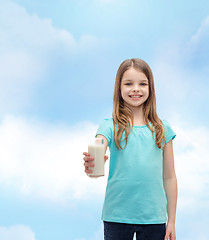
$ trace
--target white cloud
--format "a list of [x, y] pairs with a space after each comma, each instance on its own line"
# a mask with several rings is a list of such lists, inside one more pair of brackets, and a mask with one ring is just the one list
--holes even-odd
[[208, 189], [209, 177], [208, 173], [209, 171], [209, 165], [208, 161], [209, 157], [208, 140], [209, 128], [198, 126], [200, 127], [194, 126], [184, 127], [175, 126], [177, 136], [174, 141], [175, 151], [175, 162], [179, 188], [180, 194], [178, 209], [186, 211], [192, 209], [197, 211], [203, 208], [209, 208], [208, 198], [209, 199]]
[[0, 27], [1, 31], [1, 37], [3, 34], [3, 38], [1, 38], [1, 48], [5, 50], [5, 47], [11, 47], [14, 49], [18, 49], [43, 52], [45, 47], [47, 51], [51, 48], [55, 47], [57, 44], [61, 44], [65, 45], [65, 49], [68, 45], [72, 49], [75, 44], [75, 40], [71, 33], [63, 29], [56, 28], [54, 27], [51, 19], [43, 19], [39, 18], [36, 14], [29, 14], [25, 8], [11, 1], [1, 1], [0, 9], [1, 23]]
[[48, 64], [47, 55], [53, 48], [57, 48], [59, 45], [64, 46], [65, 49], [73, 49], [75, 41], [71, 34], [64, 30], [54, 28], [50, 19], [41, 19], [36, 15], [31, 15], [22, 7], [11, 1], [1, 1], [0, 4], [0, 80], [0, 93], [1, 111], [6, 111], [16, 109], [21, 109], [25, 107], [30, 99], [34, 85], [44, 79], [47, 74], [48, 68]]
[[[74, 199], [83, 199], [95, 197], [103, 198], [105, 189], [108, 172], [108, 164], [106, 164], [106, 176], [101, 178], [94, 179], [88, 178], [84, 172], [83, 159], [83, 152], [88, 150], [87, 144], [93, 138], [98, 126], [88, 122], [81, 122], [74, 126], [53, 126], [41, 124], [20, 118], [15, 118], [11, 116], [7, 116], [2, 122], [0, 128], [0, 184], [5, 187], [17, 190], [22, 194], [31, 195], [35, 198], [47, 199], [57, 202], [64, 203]], [[174, 141], [175, 164], [179, 187], [179, 209], [190, 209], [198, 206], [197, 203], [202, 206], [208, 207], [208, 201], [207, 185], [209, 181], [209, 165], [207, 160], [209, 159], [209, 151], [207, 145], [207, 137], [209, 134], [209, 130], [203, 127], [191, 126], [184, 127], [182, 123], [171, 124], [177, 135]], [[109, 156], [109, 149], [107, 153]]]
[[14, 2], [9, 0], [2, 0], [0, 3], [0, 106], [1, 112], [9, 112], [21, 110], [25, 108], [33, 95], [35, 87], [42, 82], [47, 81], [50, 75], [50, 74], [59, 72], [59, 68], [57, 63], [62, 61], [66, 62], [79, 56], [106, 43], [107, 39], [87, 34], [83, 35], [77, 40], [74, 37], [69, 31], [55, 27], [51, 19], [43, 19], [35, 14], [29, 14], [25, 8]]
[[13, 226], [7, 227], [0, 226], [0, 239], [5, 240], [35, 240], [35, 235], [33, 231], [29, 228], [23, 225], [17, 225]]
[[[108, 172], [108, 165], [106, 165], [106, 176], [103, 178], [92, 179], [87, 177], [84, 172], [83, 159], [82, 153], [87, 150], [87, 145], [96, 132], [97, 126], [88, 121], [79, 123], [74, 126], [53, 126], [41, 124], [36, 122], [10, 116], [7, 116], [2, 122], [0, 126], [0, 183], [1, 187], [13, 190], [34, 199], [45, 200], [60, 204], [74, 204], [77, 199], [84, 201], [88, 200], [103, 199], [104, 195]], [[209, 133], [209, 129], [201, 126], [197, 127], [174, 119], [171, 125], [177, 135], [173, 142], [174, 150], [175, 167], [178, 183], [177, 224], [177, 231], [181, 232], [182, 219], [186, 219], [190, 216], [191, 221], [186, 224], [191, 227], [195, 218], [200, 216], [203, 220], [208, 214], [209, 205], [208, 198], [209, 200], [208, 188], [209, 178], [208, 174], [209, 170], [209, 150], [207, 144], [207, 140]], [[91, 239], [101, 239], [103, 232], [103, 226], [99, 226], [101, 227], [93, 234]], [[202, 236], [206, 236], [207, 231], [203, 230]], [[198, 234], [194, 228], [191, 234]], [[184, 236], [183, 231], [179, 237]], [[93, 209], [88, 210], [93, 212]]]
[[88, 142], [94, 137], [97, 127], [87, 121], [74, 126], [52, 126], [40, 124], [32, 122], [30, 123], [24, 119], [7, 116], [3, 121], [0, 127], [0, 184], [5, 187], [17, 189], [21, 194], [32, 195], [39, 198], [66, 203], [69, 199], [90, 198], [93, 196], [98, 197], [104, 195], [106, 177], [96, 179], [88, 178], [84, 172], [83, 159], [83, 152], [88, 150]]
[[56, 52], [56, 50], [61, 51], [62, 49], [70, 55], [77, 54], [85, 49], [94, 48], [100, 44], [104, 44], [109, 40], [103, 37], [102, 38], [89, 34], [83, 34], [80, 38], [76, 40], [72, 34], [68, 31], [64, 29], [56, 28], [53, 24], [52, 19], [47, 18], [41, 19], [38, 15], [34, 14], [29, 14], [26, 9], [18, 4], [11, 1], [6, 1], [4, 0], [0, 2], [0, 50], [3, 52], [12, 52], [21, 51], [24, 53], [29, 53], [40, 58], [47, 57], [48, 52], [52, 50]]

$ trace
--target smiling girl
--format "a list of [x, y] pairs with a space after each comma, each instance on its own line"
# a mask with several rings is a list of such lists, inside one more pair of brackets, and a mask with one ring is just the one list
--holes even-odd
[[[96, 133], [96, 137], [103, 138], [105, 143], [105, 153], [108, 146], [110, 150], [110, 159], [108, 180], [102, 214], [102, 219], [104, 223], [104, 240], [132, 240], [135, 232], [137, 240], [176, 240], [175, 227], [175, 220], [177, 200], [177, 182], [174, 165], [173, 145], [172, 141], [176, 135], [168, 121], [159, 119], [156, 110], [156, 101], [153, 74], [148, 64], [140, 59], [135, 58], [128, 59], [121, 63], [117, 72], [114, 89], [112, 118], [107, 118], [102, 121]], [[89, 167], [93, 166], [93, 157], [84, 151], [84, 160], [85, 172], [88, 174], [92, 172]], [[109, 157], [105, 154], [105, 161]]]

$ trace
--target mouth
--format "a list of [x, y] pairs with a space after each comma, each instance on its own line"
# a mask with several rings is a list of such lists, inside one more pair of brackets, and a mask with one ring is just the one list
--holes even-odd
[[130, 98], [137, 99], [139, 99], [143, 96], [141, 95], [129, 95]]

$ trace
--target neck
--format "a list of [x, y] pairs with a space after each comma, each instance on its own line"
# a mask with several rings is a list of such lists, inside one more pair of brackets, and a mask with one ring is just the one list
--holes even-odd
[[145, 125], [145, 121], [144, 117], [143, 106], [139, 106], [141, 107], [131, 107], [131, 108], [133, 115], [133, 121], [134, 121], [133, 125]]

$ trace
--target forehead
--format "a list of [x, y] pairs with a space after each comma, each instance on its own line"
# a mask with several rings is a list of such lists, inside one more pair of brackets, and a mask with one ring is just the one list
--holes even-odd
[[123, 75], [121, 80], [124, 81], [140, 81], [145, 80], [143, 81], [148, 81], [148, 80], [145, 74], [141, 71], [134, 69], [135, 68], [131, 68], [127, 70], [126, 70]]

